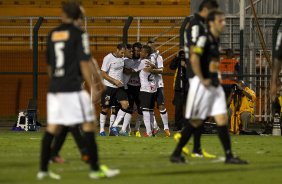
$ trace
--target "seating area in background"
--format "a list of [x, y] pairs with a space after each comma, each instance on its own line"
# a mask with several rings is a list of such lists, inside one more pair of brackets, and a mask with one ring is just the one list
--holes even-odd
[[[89, 7], [95, 5], [145, 5], [170, 5], [168, 6], [175, 5], [183, 5], [187, 4], [187, 0], [82, 0], [81, 3], [84, 7]], [[19, 5], [30, 6], [49, 7], [56, 7], [61, 6], [62, 3], [66, 1], [62, 0], [15, 0], [0, 0], [0, 5]]]

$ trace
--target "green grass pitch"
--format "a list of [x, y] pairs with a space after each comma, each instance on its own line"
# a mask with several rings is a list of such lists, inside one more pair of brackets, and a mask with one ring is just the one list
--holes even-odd
[[[234, 152], [242, 158], [247, 159], [251, 164], [243, 166], [231, 165], [225, 165], [222, 160], [223, 152], [217, 135], [204, 135], [202, 139], [202, 147], [211, 153], [217, 154], [219, 158], [210, 160], [208, 159], [197, 159], [187, 158], [188, 162], [186, 165], [175, 165], [170, 163], [168, 159], [175, 145], [175, 143], [172, 138], [158, 137], [153, 138], [119, 137], [98, 137], [100, 162], [114, 168], [119, 168], [122, 174], [115, 178], [98, 180], [93, 181], [88, 178], [88, 171], [89, 167], [80, 160], [80, 155], [72, 138], [69, 134], [61, 154], [68, 162], [65, 164], [51, 164], [50, 169], [62, 176], [62, 181], [53, 181], [49, 179], [42, 181], [37, 181], [35, 178], [38, 167], [40, 143], [43, 131], [39, 132], [18, 132], [0, 131], [0, 183], [7, 184], [60, 183], [65, 184], [87, 184], [93, 183], [97, 184], [101, 183], [124, 184], [134, 183], [135, 184], [169, 184], [186, 183], [197, 184], [222, 183], [226, 184], [233, 183], [251, 183], [281, 183], [282, 179], [282, 141], [281, 137], [264, 136], [232, 136], [232, 145]], [[191, 140], [188, 146], [191, 150], [192, 145]]]

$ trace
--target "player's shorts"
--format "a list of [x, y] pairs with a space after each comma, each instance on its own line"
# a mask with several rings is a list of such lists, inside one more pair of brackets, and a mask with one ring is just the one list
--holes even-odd
[[139, 94], [140, 92], [140, 86], [134, 86], [128, 85], [127, 93], [129, 102], [130, 109], [131, 107], [132, 109], [135, 103], [138, 109], [140, 106]]
[[140, 108], [143, 110], [153, 110], [154, 108], [155, 101], [155, 97], [156, 93], [151, 93], [140, 91], [139, 97], [140, 103]]
[[158, 88], [157, 87], [157, 91], [155, 97], [155, 101], [156, 101], [158, 106], [166, 104], [165, 103], [164, 88], [162, 87]]
[[223, 89], [222, 86], [215, 87], [213, 86], [206, 87], [201, 83], [199, 78], [195, 75], [190, 81], [190, 86], [187, 99], [185, 117], [188, 119], [196, 119], [205, 120], [207, 117], [219, 115], [227, 113], [227, 108], [225, 94]]
[[107, 108], [114, 107], [118, 106], [117, 102], [123, 101], [127, 101], [128, 99], [127, 94], [124, 88], [123, 87], [119, 88], [115, 88], [109, 87], [107, 86], [106, 90], [104, 92], [101, 97], [101, 104], [103, 108]]
[[83, 90], [82, 91], [72, 92], [52, 93], [48, 93], [47, 96], [47, 123], [50, 124], [55, 124], [67, 126], [71, 126], [76, 124], [80, 124], [86, 122], [92, 122], [96, 119], [94, 109], [91, 101], [90, 96], [87, 91]]

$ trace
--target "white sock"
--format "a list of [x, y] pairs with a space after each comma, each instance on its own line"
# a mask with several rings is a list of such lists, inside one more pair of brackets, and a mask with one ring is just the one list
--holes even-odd
[[160, 111], [160, 115], [164, 126], [164, 130], [169, 129], [168, 122], [168, 115], [166, 109], [162, 110], [164, 111]]
[[117, 116], [114, 122], [112, 127], [117, 127], [120, 122], [121, 122], [125, 115], [127, 113], [121, 109], [118, 111], [118, 112]]
[[116, 114], [111, 114], [110, 119], [110, 126], [111, 128], [116, 118]]
[[139, 131], [141, 123], [142, 123], [143, 119], [143, 115], [138, 114], [136, 119], [135, 130], [136, 132], [138, 130]]
[[143, 115], [144, 123], [146, 128], [146, 132], [149, 136], [150, 135], [152, 134], [151, 121], [152, 119], [149, 111], [143, 111]]
[[126, 113], [124, 117], [123, 125], [122, 126], [122, 131], [125, 132], [127, 127], [128, 127], [128, 124], [130, 127], [130, 123], [132, 118], [132, 114], [128, 113]]
[[153, 116], [153, 122], [152, 126], [153, 126], [155, 130], [156, 128], [157, 130], [158, 126], [154, 113]]
[[104, 114], [100, 113], [100, 133], [106, 131], [104, 130], [106, 119], [107, 116]]

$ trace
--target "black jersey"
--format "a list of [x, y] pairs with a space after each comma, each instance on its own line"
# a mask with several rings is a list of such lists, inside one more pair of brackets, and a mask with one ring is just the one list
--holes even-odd
[[282, 32], [279, 32], [277, 39], [275, 50], [275, 55], [274, 57], [280, 61], [282, 61]]
[[[195, 53], [199, 55], [200, 57], [200, 65], [203, 76], [205, 79], [210, 78], [213, 80], [213, 74], [210, 73], [209, 68], [210, 62], [213, 61], [219, 62], [220, 58], [219, 45], [219, 39], [217, 39], [210, 33], [206, 33], [206, 34], [199, 37], [197, 42], [195, 46], [193, 48], [193, 53]], [[218, 79], [216, 74], [216, 80]]]
[[207, 30], [206, 29], [205, 19], [198, 14], [196, 13], [192, 19], [191, 20], [188, 26], [185, 31], [184, 36], [184, 46], [185, 56], [187, 68], [187, 77], [191, 78], [194, 76], [189, 59], [190, 58], [189, 56], [191, 47], [195, 46], [197, 42], [199, 37], [206, 34]]
[[89, 44], [88, 35], [80, 29], [72, 24], [61, 24], [60, 26], [54, 29], [50, 32], [48, 36], [47, 57], [47, 62], [51, 67], [51, 79], [49, 87], [49, 92], [72, 92], [81, 90], [81, 84], [83, 80], [80, 68], [80, 61], [90, 61], [90, 51]]

